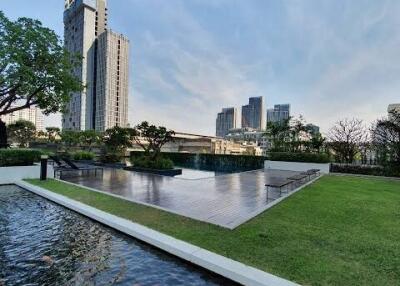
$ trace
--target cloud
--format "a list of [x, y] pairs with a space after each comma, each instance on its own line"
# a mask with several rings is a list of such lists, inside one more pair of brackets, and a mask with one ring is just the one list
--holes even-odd
[[[259, 90], [256, 83], [248, 78], [245, 69], [231, 59], [218, 44], [214, 39], [212, 33], [204, 29], [179, 1], [179, 5], [168, 7], [159, 7], [163, 12], [158, 20], [162, 22], [163, 27], [169, 31], [169, 37], [165, 37], [156, 30], [152, 31], [148, 30], [143, 33], [141, 46], [147, 47], [145, 54], [147, 60], [142, 59], [134, 69], [140, 69], [143, 73], [133, 78], [133, 110], [135, 122], [141, 121], [140, 117], [147, 120], [160, 123], [181, 131], [196, 132], [214, 135], [216, 114], [222, 107], [242, 105], [247, 101], [247, 97], [256, 94]], [[146, 103], [140, 102], [139, 98], [144, 99]], [[139, 112], [134, 112], [136, 107]]]
[[[134, 123], [144, 120], [153, 121], [177, 130], [210, 134], [214, 134], [216, 113], [223, 107], [230, 106], [239, 107], [246, 103], [249, 96], [263, 95], [269, 105], [285, 102], [291, 103], [294, 114], [303, 114], [308, 120], [320, 125], [325, 131], [341, 117], [359, 117], [369, 122], [385, 114], [388, 103], [399, 102], [400, 62], [398, 51], [400, 44], [400, 2], [396, 0], [325, 1], [299, 0], [261, 1], [219, 0], [215, 1], [197, 0], [114, 0], [108, 1], [110, 27], [127, 35], [131, 40], [130, 107], [130, 120]], [[16, 0], [4, 2], [3, 7], [6, 14], [13, 17], [26, 16], [40, 19], [48, 26], [62, 33], [62, 3], [49, 5], [46, 0], [31, 1]], [[54, 125], [54, 117], [47, 121], [47, 125]], [[44, 18], [43, 13], [54, 16]]]

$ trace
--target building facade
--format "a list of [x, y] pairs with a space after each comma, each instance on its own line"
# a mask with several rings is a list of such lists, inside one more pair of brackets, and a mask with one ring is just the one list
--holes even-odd
[[37, 131], [44, 131], [44, 127], [43, 120], [44, 122], [44, 117], [41, 111], [38, 107], [32, 106], [31, 107], [0, 116], [0, 119], [7, 125], [11, 124], [19, 120], [24, 120], [32, 122], [35, 126]]
[[107, 5], [106, 0], [65, 0], [64, 23], [64, 40], [66, 49], [73, 53], [82, 54], [82, 64], [74, 70], [75, 75], [82, 81], [84, 88], [81, 92], [72, 93], [70, 102], [67, 108], [67, 112], [63, 114], [62, 125], [63, 129], [76, 130], [87, 130], [94, 129], [100, 131], [118, 125], [123, 127], [127, 125], [128, 85], [129, 41], [125, 37], [107, 29]]
[[289, 119], [290, 117], [290, 104], [278, 104], [273, 106], [275, 107], [272, 109], [268, 109], [267, 112], [267, 122], [280, 123], [281, 123], [285, 120]]
[[101, 131], [117, 126], [127, 127], [128, 118], [128, 67], [129, 43], [128, 39], [123, 35], [107, 30], [100, 35], [98, 41], [97, 77], [95, 111], [94, 121], [95, 119], [94, 129]]
[[222, 137], [226, 136], [229, 132], [230, 129], [235, 128], [236, 128], [236, 123], [237, 113], [236, 108], [232, 107], [230, 108], [224, 108], [223, 107], [222, 112], [218, 113], [216, 121], [216, 136], [218, 137]]
[[237, 142], [251, 142], [256, 143], [261, 140], [261, 138], [265, 136], [265, 132], [264, 131], [260, 131], [256, 129], [248, 128], [237, 128], [229, 130], [229, 133], [224, 137], [228, 140], [231, 140]]
[[264, 130], [265, 128], [264, 104], [264, 102], [263, 97], [252, 97], [250, 98], [249, 99], [249, 103], [246, 105], [242, 106], [242, 111], [241, 116], [242, 114], [241, 124], [242, 128], [252, 128], [258, 130]]

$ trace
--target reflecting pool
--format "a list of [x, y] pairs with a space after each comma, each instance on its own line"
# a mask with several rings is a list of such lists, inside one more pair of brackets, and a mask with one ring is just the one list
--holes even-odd
[[131, 285], [233, 285], [234, 283], [169, 255], [67, 209], [15, 186], [0, 186], [0, 285]]

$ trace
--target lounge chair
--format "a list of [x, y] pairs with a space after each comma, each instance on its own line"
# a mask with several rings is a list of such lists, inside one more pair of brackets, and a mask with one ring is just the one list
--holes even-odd
[[[58, 174], [61, 179], [63, 171], [64, 172], [70, 172], [70, 173], [74, 171], [80, 173], [94, 171], [96, 177], [97, 175], [98, 170], [99, 171], [103, 172], [103, 168], [95, 166], [87, 165], [78, 165], [73, 162], [67, 158], [63, 157], [51, 156], [51, 158], [57, 165], [57, 166], [54, 170], [54, 177], [57, 177]], [[61, 163], [65, 161], [65, 164]]]

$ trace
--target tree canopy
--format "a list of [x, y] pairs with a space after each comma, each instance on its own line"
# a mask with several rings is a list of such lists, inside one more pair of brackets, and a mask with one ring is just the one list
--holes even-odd
[[20, 18], [15, 21], [9, 20], [0, 10], [0, 116], [36, 105], [46, 114], [63, 111], [69, 101], [71, 92], [76, 92], [82, 90], [82, 83], [73, 73], [74, 69], [78, 67], [81, 61], [81, 56], [73, 55], [64, 49], [61, 41], [54, 31], [43, 26], [40, 21], [27, 18]]
[[372, 142], [380, 156], [382, 163], [390, 162], [395, 164], [400, 165], [400, 112], [391, 111], [388, 118], [381, 119], [376, 122], [372, 129]]
[[175, 132], [171, 130], [168, 130], [164, 127], [160, 126], [150, 125], [147, 121], [143, 121], [140, 125], [135, 126], [133, 139], [135, 143], [144, 149], [146, 155], [150, 155], [150, 157], [154, 159], [158, 156], [161, 151], [161, 147], [168, 142], [173, 141], [173, 135], [175, 135]]
[[118, 153], [119, 152], [123, 152], [126, 148], [131, 147], [132, 147], [132, 143], [134, 132], [135, 131], [131, 128], [124, 128], [117, 126], [114, 127], [106, 130], [103, 134], [103, 141], [106, 147], [109, 151]]
[[36, 132], [36, 128], [34, 124], [32, 122], [24, 120], [19, 120], [15, 122], [8, 125], [8, 134], [10, 139], [13, 143], [17, 143], [19, 147], [27, 147], [30, 141], [31, 141], [35, 138]]
[[329, 139], [329, 144], [335, 153], [336, 161], [346, 163], [353, 163], [357, 154], [360, 152], [360, 146], [368, 141], [368, 133], [366, 129], [362, 120], [353, 118], [355, 119], [344, 119], [340, 120], [330, 129], [328, 137]]

